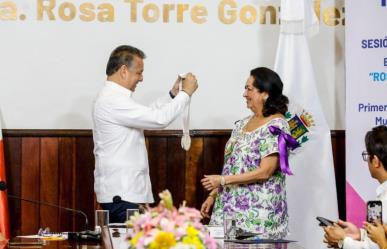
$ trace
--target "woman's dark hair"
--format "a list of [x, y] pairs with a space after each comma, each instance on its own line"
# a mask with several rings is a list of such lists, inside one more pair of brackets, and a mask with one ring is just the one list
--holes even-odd
[[275, 114], [280, 113], [285, 115], [286, 111], [287, 113], [289, 100], [286, 96], [282, 94], [283, 88], [283, 84], [280, 78], [277, 73], [267, 68], [263, 67], [259, 67], [251, 70], [250, 74], [254, 79], [253, 85], [260, 93], [265, 92], [269, 94], [268, 98], [264, 104], [263, 109], [263, 116], [266, 117]]
[[382, 163], [386, 171], [387, 169], [387, 127], [382, 125], [380, 126], [375, 127], [370, 131], [368, 131], [365, 137], [365, 144], [367, 152], [369, 155], [370, 159], [371, 159], [376, 155]]

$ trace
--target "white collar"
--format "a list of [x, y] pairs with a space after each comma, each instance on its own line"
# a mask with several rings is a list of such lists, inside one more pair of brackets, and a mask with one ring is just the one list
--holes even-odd
[[385, 181], [377, 187], [376, 192], [378, 199], [379, 199], [384, 195], [386, 194], [387, 188], [387, 180]]
[[130, 96], [134, 93], [130, 90], [124, 87], [113, 81], [111, 81], [107, 80], [105, 84], [110, 88], [115, 90], [119, 92], [124, 94], [128, 94]]

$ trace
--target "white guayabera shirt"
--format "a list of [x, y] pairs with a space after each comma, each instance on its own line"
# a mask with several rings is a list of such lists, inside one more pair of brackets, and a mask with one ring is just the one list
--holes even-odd
[[173, 100], [167, 95], [159, 99], [150, 106], [145, 106], [140, 104], [133, 100], [131, 91], [111, 81], [107, 81], [104, 87], [100, 92], [95, 100], [93, 112], [93, 132], [95, 163], [94, 179], [95, 177], [94, 188], [99, 203], [111, 203], [114, 196], [119, 196], [126, 201], [136, 203], [151, 203], [154, 201], [152, 193], [149, 172], [148, 158], [143, 130], [146, 129], [158, 129], [167, 127], [178, 115], [182, 113], [190, 98], [188, 94], [182, 91], [180, 91]]

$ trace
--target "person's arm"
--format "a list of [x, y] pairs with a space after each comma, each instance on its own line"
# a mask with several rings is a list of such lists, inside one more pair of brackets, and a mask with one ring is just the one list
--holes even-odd
[[109, 106], [100, 106], [100, 112], [96, 114], [96, 118], [100, 118], [129, 127], [143, 129], [155, 129], [164, 128], [170, 124], [178, 115], [182, 113], [191, 96], [198, 88], [196, 77], [189, 72], [182, 83], [182, 89], [170, 103], [165, 104], [158, 108], [153, 108], [142, 105], [129, 98], [123, 98], [111, 100]]
[[164, 95], [160, 97], [155, 101], [150, 104], [149, 103], [149, 107], [154, 109], [161, 108], [166, 104], [171, 102], [172, 100], [172, 99], [169, 94], [168, 92], [168, 94], [164, 94]]
[[[278, 135], [272, 134], [268, 127], [267, 128], [264, 132], [265, 132], [264, 138], [256, 142], [261, 144], [261, 140], [264, 141], [257, 149], [259, 150], [257, 157], [261, 158], [259, 165], [256, 165], [255, 169], [251, 171], [236, 175], [229, 175], [225, 176], [217, 175], [206, 175], [202, 180], [202, 184], [207, 190], [211, 190], [218, 187], [219, 185], [236, 184], [245, 184], [257, 182], [263, 182], [269, 179], [274, 173], [278, 168], [279, 164], [279, 160]], [[287, 124], [286, 120], [281, 120], [275, 124], [275, 125], [282, 130], [287, 128]]]
[[212, 190], [217, 189], [220, 185], [237, 184], [245, 184], [257, 182], [263, 182], [269, 179], [274, 173], [278, 167], [279, 160], [278, 159], [278, 152], [273, 154], [269, 155], [262, 159], [260, 163], [260, 167], [249, 172], [243, 173], [244, 174], [221, 176], [223, 175], [207, 175], [201, 180], [204, 187], [208, 190]]
[[[254, 170], [240, 174], [236, 175], [230, 175], [224, 176], [224, 184], [246, 184], [258, 182], [263, 182], [268, 180], [275, 172], [279, 167], [279, 156], [278, 139], [278, 135], [273, 134], [270, 130], [268, 125], [265, 131], [265, 135], [263, 137], [263, 141], [261, 138], [259, 142], [264, 141], [264, 143], [259, 146], [259, 156], [261, 159], [259, 164]], [[279, 129], [287, 131], [287, 122], [284, 118], [279, 121], [275, 120], [272, 124]]]
[[380, 247], [368, 237], [366, 232], [365, 232], [361, 234], [363, 235], [360, 241], [347, 236], [343, 239], [343, 244], [342, 248], [345, 249], [385, 249], [382, 247]]
[[279, 160], [278, 159], [278, 153], [277, 153], [270, 155], [262, 159], [260, 163], [260, 167], [252, 171], [241, 174], [235, 175], [230, 175], [224, 176], [225, 184], [247, 184], [257, 182], [263, 182], [268, 180], [274, 173], [278, 167]]
[[380, 223], [377, 223], [376, 225], [366, 222], [364, 223], [364, 227], [367, 231], [367, 234], [370, 240], [371, 240], [376, 243], [379, 247], [381, 249], [386, 249], [387, 247], [387, 240], [384, 228]]
[[378, 247], [375, 243], [374, 245], [376, 245], [376, 248], [374, 247], [370, 247], [371, 245], [365, 241], [361, 241], [355, 240], [349, 237], [345, 237], [343, 240], [343, 244], [342, 249], [374, 249], [378, 249]]
[[152, 103], [150, 105], [151, 108], [160, 108], [165, 104], [171, 102], [171, 100], [175, 98], [179, 92], [179, 85], [182, 80], [183, 79], [179, 76], [178, 76], [170, 91], [166, 94], [162, 96]]
[[120, 98], [111, 100], [106, 103], [96, 103], [96, 109], [95, 118], [129, 127], [143, 129], [152, 129], [163, 128], [169, 125], [184, 109], [189, 100], [188, 94], [181, 92], [169, 103], [165, 104], [160, 108], [153, 108], [142, 105], [129, 98]]
[[208, 218], [210, 217], [210, 210], [214, 203], [218, 193], [218, 189], [217, 188], [213, 190], [209, 193], [209, 194], [207, 198], [203, 203], [200, 210], [202, 216]]

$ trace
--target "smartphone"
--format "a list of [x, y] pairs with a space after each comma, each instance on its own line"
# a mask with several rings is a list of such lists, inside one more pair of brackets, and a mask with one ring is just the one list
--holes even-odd
[[383, 223], [382, 216], [382, 202], [378, 200], [374, 200], [376, 201], [368, 201], [367, 204], [367, 222], [374, 223], [374, 222], [378, 221], [382, 224]]
[[334, 224], [334, 222], [330, 220], [323, 217], [316, 217], [316, 219], [321, 223], [318, 225], [323, 226], [330, 226]]

